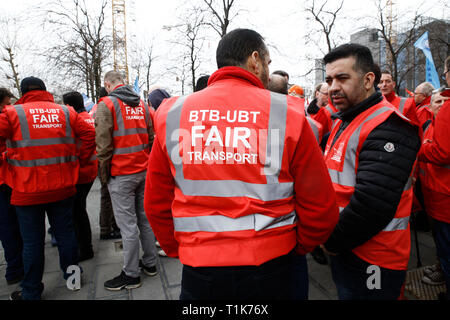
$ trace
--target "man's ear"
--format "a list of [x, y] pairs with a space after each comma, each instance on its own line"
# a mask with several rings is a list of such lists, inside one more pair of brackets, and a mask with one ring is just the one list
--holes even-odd
[[258, 75], [260, 72], [260, 68], [261, 66], [259, 53], [256, 51], [255, 51], [248, 57], [247, 62], [247, 70], [256, 75]]
[[374, 87], [375, 75], [373, 72], [368, 72], [364, 77], [364, 85], [367, 91]]

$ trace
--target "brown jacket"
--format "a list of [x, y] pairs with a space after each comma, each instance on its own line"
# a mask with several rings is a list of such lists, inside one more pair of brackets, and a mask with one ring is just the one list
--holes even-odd
[[[97, 108], [97, 112], [95, 120], [96, 141], [97, 147], [97, 157], [99, 165], [99, 169], [98, 172], [100, 180], [102, 184], [107, 184], [111, 175], [110, 166], [114, 148], [113, 139], [114, 121], [113, 116], [104, 102], [100, 102]], [[117, 98], [132, 107], [139, 105], [140, 99], [130, 86], [120, 86], [110, 93], [109, 95]], [[151, 119], [150, 117], [147, 129], [148, 131], [150, 148], [152, 147], [154, 139], [154, 131]]]

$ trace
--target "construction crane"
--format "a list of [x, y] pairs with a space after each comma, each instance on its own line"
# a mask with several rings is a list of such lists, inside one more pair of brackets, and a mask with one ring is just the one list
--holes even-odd
[[113, 42], [114, 64], [114, 70], [122, 73], [127, 83], [129, 83], [129, 77], [127, 55], [127, 43], [126, 20], [126, 0], [112, 0], [112, 11], [113, 33]]

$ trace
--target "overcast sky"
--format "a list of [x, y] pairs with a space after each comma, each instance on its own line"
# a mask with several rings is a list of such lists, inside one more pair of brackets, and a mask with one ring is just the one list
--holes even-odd
[[[311, 61], [307, 59], [312, 56], [319, 58], [323, 57], [323, 53], [316, 46], [304, 42], [304, 34], [312, 28], [318, 26], [316, 22], [306, 20], [306, 15], [303, 10], [305, 1], [299, 0], [236, 0], [236, 4], [241, 9], [237, 18], [231, 23], [229, 30], [239, 27], [245, 27], [254, 29], [263, 35], [270, 46], [272, 62], [269, 70], [283, 69], [291, 74], [293, 82], [309, 86], [313, 86], [314, 77], [299, 77], [311, 68]], [[163, 25], [176, 25], [178, 16], [182, 13], [181, 6], [191, 3], [184, 0], [127, 0], [128, 22], [128, 42], [153, 42], [155, 54], [160, 57], [155, 63], [155, 72], [164, 73], [164, 69], [175, 62], [169, 61], [165, 58], [171, 55], [176, 49], [170, 42], [175, 33], [163, 29]], [[375, 23], [373, 19], [376, 11], [373, 0], [345, 0], [337, 22], [335, 37], [342, 43], [350, 41], [350, 34]], [[447, 0], [396, 0], [394, 9], [398, 14], [400, 27], [411, 17], [412, 11], [421, 4], [427, 14], [432, 17], [450, 19], [450, 13], [442, 9]], [[215, 60], [215, 49], [220, 38], [212, 32], [204, 47], [204, 61], [198, 73], [212, 73], [216, 69]], [[26, 11], [38, 1], [31, 0], [18, 0], [10, 1], [2, 0], [2, 14], [9, 16], [14, 16]], [[178, 86], [174, 76], [160, 78], [160, 85], [170, 87], [176, 92]], [[329, 0], [328, 6], [332, 8], [341, 2], [338, 0]], [[89, 5], [99, 4], [101, 0], [88, 0]], [[31, 31], [36, 26], [30, 25]], [[51, 2], [43, 0], [43, 4]], [[315, 0], [321, 2], [325, 0]]]

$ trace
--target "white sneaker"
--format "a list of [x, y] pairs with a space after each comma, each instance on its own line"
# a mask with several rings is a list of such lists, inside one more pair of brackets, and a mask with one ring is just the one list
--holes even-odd
[[161, 248], [160, 243], [157, 241], [155, 241], [155, 245], [160, 248]]
[[164, 251], [163, 249], [162, 249], [158, 251], [159, 256], [163, 257], [167, 257], [167, 255]]

